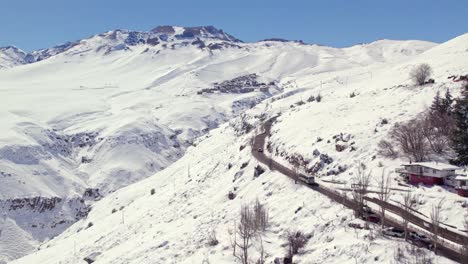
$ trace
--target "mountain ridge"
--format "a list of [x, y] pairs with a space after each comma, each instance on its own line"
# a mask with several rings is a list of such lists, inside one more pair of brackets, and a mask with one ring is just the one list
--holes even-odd
[[[71, 50], [75, 47], [94, 41], [102, 42], [100, 46], [90, 47], [96, 51], [106, 50], [106, 54], [119, 50], [125, 50], [140, 45], [156, 46], [160, 44], [164, 46], [171, 45], [170, 47], [181, 43], [185, 45], [189, 44], [212, 50], [230, 47], [239, 47], [238, 44], [246, 43], [230, 34], [213, 26], [203, 26], [185, 27], [166, 25], [161, 25], [147, 31], [139, 31], [123, 29], [116, 29], [97, 34], [81, 39], [73, 41], [69, 41], [52, 47], [34, 50], [30, 52], [26, 52], [14, 46], [0, 47], [0, 60], [2, 56], [6, 59], [0, 61], [0, 68], [10, 68], [16, 66], [38, 62]], [[314, 45], [326, 47], [335, 48], [330, 46], [306, 43], [301, 40], [291, 40], [279, 38], [269, 38], [250, 43], [266, 43], [270, 42], [285, 43], [294, 43], [300, 45]], [[357, 44], [339, 49], [343, 49], [369, 45], [385, 42], [396, 42], [417, 41], [419, 40], [398, 40], [381, 39], [368, 43]], [[5, 54], [5, 50], [14, 48], [17, 52], [14, 58]], [[435, 43], [423, 41], [418, 42], [435, 45]]]

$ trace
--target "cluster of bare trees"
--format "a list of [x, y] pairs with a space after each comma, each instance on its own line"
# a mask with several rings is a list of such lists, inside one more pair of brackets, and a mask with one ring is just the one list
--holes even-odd
[[[366, 211], [365, 196], [368, 191], [370, 184], [372, 172], [367, 172], [365, 167], [361, 163], [358, 167], [355, 175], [352, 180], [352, 198], [356, 207], [355, 209], [355, 213], [357, 217], [364, 217], [367, 212]], [[379, 205], [380, 209], [380, 217], [381, 231], [383, 231], [385, 223], [386, 205], [389, 199], [392, 194], [390, 173], [385, 173], [385, 170], [382, 170], [381, 176], [377, 180], [377, 192], [378, 200], [380, 201]]]
[[367, 172], [365, 166], [361, 163], [358, 167], [355, 175], [352, 179], [352, 186], [353, 190], [352, 194], [352, 198], [356, 206], [355, 213], [357, 217], [363, 217], [365, 212], [364, 209], [365, 205], [365, 196], [369, 187], [371, 176], [371, 172]]
[[427, 160], [431, 154], [441, 155], [447, 153], [450, 149], [452, 143], [451, 139], [454, 131], [455, 123], [452, 113], [453, 98], [448, 90], [443, 99], [438, 91], [430, 108], [418, 118], [405, 123], [396, 124], [390, 133], [390, 138], [380, 141], [378, 145], [379, 150], [379, 154], [385, 157], [392, 158], [397, 157], [400, 152], [412, 160], [417, 162]]
[[390, 137], [397, 143], [400, 149], [404, 154], [410, 158], [415, 161], [425, 161], [429, 153], [426, 139], [425, 134], [422, 128], [423, 126], [423, 122], [419, 120], [413, 120], [410, 122], [402, 124], [398, 124], [390, 133]]
[[242, 205], [240, 212], [240, 219], [238, 223], [234, 223], [234, 230], [229, 231], [231, 238], [231, 243], [233, 250], [233, 255], [244, 264], [254, 263], [251, 258], [250, 250], [253, 246], [257, 248], [258, 254], [258, 259], [254, 262], [257, 264], [263, 264], [265, 261], [265, 255], [263, 247], [263, 243], [262, 234], [268, 226], [269, 222], [268, 210], [266, 206], [260, 203], [258, 198], [253, 205]]
[[433, 261], [433, 257], [426, 252], [427, 251], [422, 248], [416, 246], [416, 245], [410, 244], [412, 245], [398, 246], [395, 251], [394, 256], [395, 263], [402, 264], [430, 264], [434, 263]]
[[291, 231], [293, 230], [289, 230], [285, 233], [285, 237], [287, 244], [287, 257], [289, 257], [292, 263], [292, 257], [298, 253], [300, 249], [304, 247], [308, 241], [308, 237], [302, 232], [297, 230]]

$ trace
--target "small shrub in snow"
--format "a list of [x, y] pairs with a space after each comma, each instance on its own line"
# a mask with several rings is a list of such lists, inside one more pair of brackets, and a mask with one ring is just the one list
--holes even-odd
[[315, 96], [311, 95], [313, 96], [310, 96], [307, 100], [307, 102], [314, 102], [316, 100]]
[[389, 123], [387, 119], [385, 118], [384, 117], [381, 121], [381, 125], [385, 125]]
[[231, 200], [235, 199], [236, 196], [234, 192], [230, 191], [229, 191], [228, 195], [228, 199]]
[[243, 169], [247, 167], [248, 163], [249, 162], [245, 162], [242, 164], [241, 165], [240, 169]]
[[155, 194], [155, 189], [151, 189], [150, 194], [153, 195]]
[[117, 209], [113, 208], [112, 210], [112, 214], [116, 213], [117, 211]]
[[211, 246], [215, 246], [219, 244], [219, 241], [218, 241], [215, 229], [212, 229], [208, 235], [208, 245]]
[[356, 94], [357, 93], [353, 92], [350, 94], [350, 98], [352, 98], [356, 96]]
[[291, 258], [295, 255], [299, 253], [299, 250], [305, 246], [308, 240], [308, 238], [305, 234], [300, 231], [294, 231], [288, 230], [285, 235], [287, 247], [287, 256]]
[[322, 98], [322, 97], [319, 93], [316, 97], [316, 101], [319, 102], [321, 102]]
[[295, 104], [298, 106], [304, 105], [305, 103], [305, 102], [301, 100], [301, 101], [296, 102]]
[[87, 228], [91, 228], [93, 225], [92, 221], [91, 223], [90, 221], [87, 226]]
[[346, 145], [336, 144], [335, 147], [336, 151], [341, 152], [345, 150], [346, 149]]

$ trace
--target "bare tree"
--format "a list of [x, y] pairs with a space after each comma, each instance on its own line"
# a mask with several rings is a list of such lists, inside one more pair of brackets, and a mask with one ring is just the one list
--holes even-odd
[[242, 205], [240, 212], [240, 219], [239, 224], [235, 225], [235, 232], [230, 231], [231, 238], [231, 244], [233, 248], [233, 255], [244, 264], [249, 264], [249, 248], [256, 242], [260, 242], [260, 260], [264, 262], [264, 256], [263, 241], [260, 234], [267, 229], [269, 222], [268, 209], [265, 205], [261, 204], [258, 199], [257, 199], [253, 205]]
[[253, 207], [253, 212], [254, 218], [253, 218], [255, 230], [257, 231], [261, 231], [261, 232], [265, 231], [269, 223], [269, 220], [268, 209], [262, 204], [260, 202], [257, 198], [256, 200]]
[[417, 85], [421, 85], [425, 84], [425, 81], [430, 77], [432, 73], [432, 69], [427, 63], [423, 63], [414, 67], [410, 72], [410, 77]]
[[287, 256], [291, 258], [300, 251], [298, 250], [302, 248], [307, 244], [308, 238], [300, 231], [295, 230], [295, 231], [288, 230], [285, 235], [286, 240], [287, 244]]
[[391, 138], [397, 141], [403, 153], [417, 162], [423, 161], [427, 158], [428, 154], [428, 145], [422, 127], [421, 121], [413, 120], [409, 122], [404, 124], [400, 124], [394, 127], [390, 133]]
[[355, 202], [356, 206], [355, 211], [356, 209], [356, 214], [358, 217], [362, 217], [364, 212], [364, 208], [365, 202], [364, 198], [369, 186], [371, 176], [371, 172], [367, 173], [366, 170], [365, 166], [361, 163], [360, 163], [357, 169], [356, 174], [353, 178], [352, 181], [352, 186], [353, 190], [352, 194], [354, 203]]
[[256, 264], [265, 264], [265, 253], [263, 243], [263, 239], [261, 235], [258, 235], [257, 239], [259, 242], [258, 250], [259, 252], [259, 258], [257, 259]]
[[[237, 227], [235, 234], [235, 240], [234, 238], [235, 248], [239, 248], [239, 252], [234, 248], [234, 253], [235, 257], [239, 259], [243, 264], [249, 264], [249, 249], [252, 245], [252, 239], [256, 232], [253, 217], [252, 211], [248, 205], [242, 205], [240, 213], [240, 221]], [[237, 236], [239, 236], [239, 241], [237, 241]]]
[[409, 217], [411, 214], [411, 212], [414, 207], [416, 203], [416, 201], [415, 197], [410, 190], [407, 192], [406, 192], [403, 198], [404, 211], [404, 215], [402, 216], [403, 222], [403, 226], [405, 234], [405, 239], [406, 241], [408, 237], [408, 233]]
[[441, 220], [441, 216], [440, 214], [442, 206], [443, 200], [440, 200], [438, 204], [434, 206], [433, 204], [430, 216], [432, 227], [432, 236], [434, 252], [437, 253], [437, 246], [440, 229]]
[[232, 229], [229, 228], [228, 230], [230, 241], [233, 251], [233, 256], [236, 256], [237, 240], [237, 226], [236, 221], [233, 221], [233, 224], [234, 228]]
[[294, 178], [295, 184], [299, 178], [300, 172], [300, 165], [298, 161], [297, 160], [293, 160], [292, 163], [293, 164]]
[[380, 206], [381, 214], [381, 231], [383, 231], [384, 227], [385, 217], [386, 207], [385, 203], [386, 204], [391, 194], [391, 189], [390, 174], [386, 175], [385, 174], [385, 170], [382, 170], [382, 173], [380, 178], [378, 181], [378, 190], [379, 188], [378, 194], [378, 198], [381, 202]]
[[378, 154], [384, 157], [389, 158], [395, 158], [399, 155], [398, 154], [394, 147], [392, 143], [387, 140], [381, 140], [378, 144]]
[[[461, 250], [462, 256], [462, 263], [468, 263], [468, 237], [466, 236], [464, 236], [464, 242]], [[467, 230], [468, 232], [468, 215], [467, 215], [464, 220], [464, 224], [465, 230]]]

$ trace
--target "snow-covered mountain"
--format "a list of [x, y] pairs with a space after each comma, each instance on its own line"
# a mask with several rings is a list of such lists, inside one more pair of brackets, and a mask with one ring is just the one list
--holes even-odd
[[7, 47], [0, 47], [0, 69], [3, 68], [8, 68], [27, 63], [25, 57], [26, 59], [27, 54], [23, 51], [13, 46], [9, 46]]
[[[370, 129], [362, 124], [373, 124], [381, 115], [365, 116], [372, 102], [380, 104], [378, 109], [390, 109], [385, 114], [392, 121], [409, 119], [420, 111], [437, 89], [442, 89], [447, 73], [461, 74], [468, 55], [462, 48], [467, 35], [440, 45], [422, 41], [397, 41], [383, 40], [342, 49], [273, 40], [247, 44], [214, 27], [187, 28], [163, 26], [147, 32], [116, 30], [49, 49], [23, 54], [23, 65], [0, 70], [0, 93], [9, 100], [0, 105], [1, 128], [0, 141], [0, 230], [0, 261], [8, 261], [32, 251], [40, 242], [59, 234], [56, 239], [40, 247], [42, 251], [17, 261], [21, 263], [75, 263], [92, 253], [99, 253], [98, 263], [163, 263], [170, 259], [192, 263], [208, 258], [218, 263], [232, 263], [226, 233], [240, 204], [258, 197], [268, 203], [275, 226], [269, 235], [271, 253], [281, 250], [278, 234], [289, 225], [294, 212], [284, 213], [292, 201], [309, 205], [295, 223], [319, 230], [328, 222], [332, 224], [331, 234], [318, 235], [315, 242], [322, 243], [345, 233], [335, 214], [350, 220], [351, 214], [328, 202], [322, 203], [317, 195], [292, 184], [278, 173], [268, 171], [260, 178], [251, 178], [255, 160], [250, 157], [248, 145], [249, 135], [238, 136], [230, 124], [244, 111], [255, 125], [255, 116], [283, 112], [272, 138], [272, 144], [291, 153], [299, 151], [305, 155], [312, 154], [312, 140], [348, 129], [354, 134], [368, 138]], [[442, 83], [424, 90], [396, 87], [407, 82], [408, 68], [421, 61], [430, 62]], [[351, 168], [354, 160], [372, 156], [375, 151], [370, 142], [353, 155], [332, 157]], [[204, 234], [212, 224], [219, 226], [220, 246], [211, 250], [203, 244]], [[323, 103], [289, 108], [293, 104], [319, 92], [324, 96]], [[369, 245], [362, 241], [363, 232], [352, 241], [356, 246], [351, 252], [359, 252]], [[225, 194], [235, 188], [238, 195], [235, 201], [228, 201]], [[340, 245], [332, 242], [327, 250], [338, 253]], [[352, 90], [359, 94], [352, 102], [348, 95]], [[322, 221], [317, 221], [316, 210], [323, 210]], [[325, 257], [313, 250], [307, 257]], [[332, 170], [337, 162], [322, 171]], [[393, 241], [378, 241], [393, 246]], [[150, 195], [150, 189], [155, 189], [155, 195]], [[341, 116], [346, 122], [337, 122]]]
[[205, 44], [204, 40], [218, 40], [226, 43], [210, 43], [208, 49], [218, 49], [225, 45], [234, 46], [234, 43], [242, 42], [241, 41], [219, 29], [212, 26], [194, 27], [159, 26], [147, 32], [123, 30], [115, 30], [92, 36], [92, 37], [78, 41], [68, 42], [64, 44], [49, 48], [34, 51], [30, 53], [26, 53], [14, 47], [10, 47], [0, 48], [0, 66], [5, 67], [11, 67], [17, 65], [37, 62], [51, 57], [56, 55], [65, 53], [71, 55], [76, 55], [88, 51], [104, 51], [104, 54], [119, 50], [127, 50], [134, 46], [141, 45], [155, 46], [159, 45], [172, 47], [173, 48], [177, 45], [194, 45], [203, 48]]

